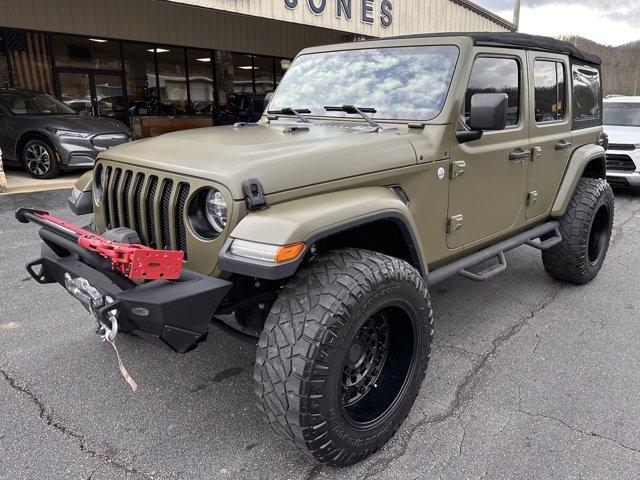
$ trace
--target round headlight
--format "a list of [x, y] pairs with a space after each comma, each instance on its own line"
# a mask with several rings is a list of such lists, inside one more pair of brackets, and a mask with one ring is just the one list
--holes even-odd
[[219, 233], [223, 231], [227, 223], [228, 211], [228, 206], [221, 192], [213, 188], [210, 188], [206, 196], [205, 205], [206, 215], [207, 219], [213, 228]]

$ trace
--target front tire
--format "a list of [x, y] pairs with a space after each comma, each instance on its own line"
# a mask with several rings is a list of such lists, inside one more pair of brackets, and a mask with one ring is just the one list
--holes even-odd
[[356, 249], [344, 249], [321, 255], [293, 277], [273, 305], [258, 344], [254, 377], [258, 408], [262, 411], [267, 422], [273, 429], [323, 463], [335, 467], [351, 465], [374, 453], [393, 436], [409, 413], [425, 375], [432, 336], [433, 316], [428, 290], [418, 271], [404, 261], [374, 252]]
[[26, 169], [34, 178], [43, 179], [51, 179], [59, 176], [61, 172], [61, 168], [52, 147], [45, 141], [40, 139], [33, 139], [26, 142], [22, 150], [22, 160]]
[[559, 220], [563, 240], [555, 246], [543, 251], [542, 256], [544, 267], [549, 275], [561, 281], [577, 284], [585, 284], [591, 281], [597, 275], [601, 268], [607, 253], [613, 225], [614, 211], [614, 198], [611, 188], [606, 180], [601, 179], [581, 178], [578, 183], [565, 213]]

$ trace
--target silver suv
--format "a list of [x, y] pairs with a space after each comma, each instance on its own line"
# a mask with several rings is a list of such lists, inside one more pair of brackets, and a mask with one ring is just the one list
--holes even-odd
[[607, 179], [612, 186], [629, 187], [640, 190], [640, 96], [612, 96], [604, 99], [603, 119], [604, 129], [609, 138], [609, 145], [607, 151]]

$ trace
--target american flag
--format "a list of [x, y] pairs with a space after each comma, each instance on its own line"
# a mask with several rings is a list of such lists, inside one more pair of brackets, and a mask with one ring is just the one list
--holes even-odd
[[48, 45], [47, 38], [44, 34], [33, 32], [9, 31], [7, 35], [7, 40], [10, 53], [12, 69], [16, 87], [26, 89], [41, 91], [50, 94], [54, 94], [50, 52]]

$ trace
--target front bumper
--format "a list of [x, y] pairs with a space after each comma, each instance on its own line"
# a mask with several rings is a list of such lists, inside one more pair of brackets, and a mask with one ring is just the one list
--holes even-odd
[[75, 168], [90, 168], [94, 166], [97, 157], [99, 153], [111, 147], [127, 142], [131, 140], [131, 135], [124, 133], [115, 133], [113, 134], [100, 134], [87, 138], [81, 138], [58, 136], [54, 135], [54, 140], [58, 152], [59, 152], [63, 167], [72, 169]]
[[113, 301], [96, 310], [95, 314], [106, 323], [110, 322], [109, 316], [117, 310], [118, 331], [134, 334], [153, 343], [166, 347], [178, 353], [184, 353], [194, 348], [206, 338], [212, 316], [232, 286], [231, 282], [183, 269], [179, 280], [173, 281], [162, 279], [141, 283], [136, 283], [109, 268], [108, 262], [99, 263], [100, 259], [82, 252], [79, 246], [50, 230], [41, 227], [40, 235], [44, 242], [40, 258], [27, 265], [27, 271], [39, 284], [58, 283], [65, 288], [65, 280], [83, 278], [104, 297], [109, 296]]

